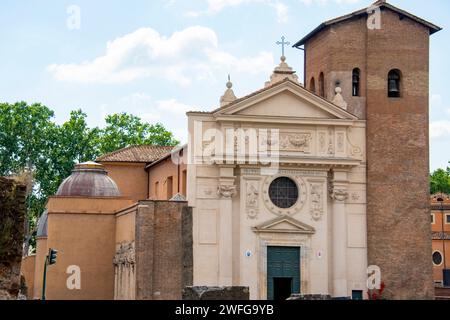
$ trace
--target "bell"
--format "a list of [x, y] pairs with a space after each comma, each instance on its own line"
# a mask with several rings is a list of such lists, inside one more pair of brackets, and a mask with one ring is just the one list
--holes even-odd
[[399, 91], [398, 84], [396, 80], [394, 79], [390, 79], [389, 82], [389, 92], [394, 93], [398, 93]]

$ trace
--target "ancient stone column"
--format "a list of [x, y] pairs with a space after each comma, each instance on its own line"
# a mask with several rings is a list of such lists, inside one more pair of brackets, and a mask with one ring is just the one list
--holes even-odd
[[332, 228], [332, 262], [333, 296], [335, 297], [348, 297], [347, 278], [347, 232], [346, 209], [345, 202], [348, 196], [347, 189], [347, 172], [334, 172], [334, 177], [332, 183], [330, 196], [332, 200], [332, 210], [331, 214]]
[[219, 203], [220, 208], [219, 215], [219, 281], [219, 285], [224, 286], [231, 286], [233, 277], [232, 270], [232, 232], [233, 234], [232, 225], [232, 199], [236, 192], [236, 187], [234, 184], [235, 178], [233, 175], [233, 167], [224, 167], [220, 169], [220, 177], [218, 189], [218, 194], [220, 198]]

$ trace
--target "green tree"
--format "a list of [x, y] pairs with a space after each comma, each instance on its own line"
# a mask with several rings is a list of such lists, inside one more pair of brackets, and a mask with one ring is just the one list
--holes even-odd
[[153, 125], [143, 122], [139, 117], [125, 113], [109, 115], [106, 118], [106, 127], [100, 131], [99, 147], [102, 155], [131, 145], [153, 145], [174, 146], [179, 143], [173, 136], [173, 134], [165, 129], [163, 125], [159, 123]]
[[32, 171], [36, 168], [36, 166], [44, 160], [46, 151], [52, 142], [48, 138], [51, 133], [55, 128], [55, 124], [51, 120], [55, 114], [50, 109], [40, 104], [34, 104], [30, 106], [23, 102], [19, 102], [12, 105], [3, 103], [0, 106], [0, 175], [6, 175], [20, 172], [26, 168]]
[[36, 173], [36, 177], [39, 182], [42, 194], [46, 197], [54, 194], [61, 183], [71, 172], [76, 163], [95, 160], [99, 155], [98, 141], [100, 132], [98, 128], [89, 128], [86, 121], [87, 115], [80, 110], [71, 111], [69, 120], [60, 126], [55, 126], [55, 129], [49, 132], [49, 139], [51, 143], [44, 161], [40, 165], [37, 169]]
[[175, 145], [179, 142], [173, 138], [173, 134], [165, 129], [161, 123], [149, 124], [144, 122], [138, 117], [125, 113], [107, 116], [105, 129], [89, 128], [86, 121], [87, 115], [80, 110], [71, 111], [69, 120], [59, 126], [53, 122], [54, 112], [47, 107], [37, 103], [30, 105], [24, 102], [19, 102], [14, 104], [0, 103], [0, 175], [15, 175], [26, 176], [26, 181], [30, 181], [29, 193], [27, 197], [29, 228], [26, 243], [34, 244], [34, 238], [37, 221], [44, 210], [48, 197], [55, 194], [58, 187], [65, 178], [70, 175], [75, 163], [83, 162], [96, 159], [99, 155], [132, 145], [146, 144], [159, 145]]
[[450, 168], [445, 169], [447, 170], [442, 169], [438, 169], [435, 171], [430, 175], [430, 189], [432, 194], [438, 193], [440, 192], [450, 194]]
[[41, 188], [41, 184], [36, 177], [39, 171], [45, 170], [47, 160], [47, 156], [52, 144], [52, 139], [49, 139], [53, 134], [56, 129], [56, 125], [52, 121], [54, 114], [49, 108], [40, 104], [27, 105], [24, 101], [13, 104], [8, 104], [4, 103], [0, 104], [0, 175], [13, 175], [26, 176], [25, 180], [29, 183], [27, 198], [27, 213], [29, 224], [27, 239], [31, 239], [36, 225], [37, 219], [42, 212], [47, 198], [42, 195]]

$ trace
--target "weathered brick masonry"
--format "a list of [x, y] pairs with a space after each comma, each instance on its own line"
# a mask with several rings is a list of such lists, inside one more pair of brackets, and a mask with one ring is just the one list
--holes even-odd
[[0, 300], [9, 299], [17, 299], [20, 287], [20, 272], [22, 256], [24, 231], [24, 226], [26, 214], [25, 202], [26, 192], [26, 187], [11, 179], [0, 177]]
[[164, 300], [171, 299], [180, 300], [182, 296], [182, 291], [184, 287], [192, 285], [192, 261], [192, 209], [183, 202], [159, 201], [140, 201], [136, 217], [136, 300]]
[[[401, 299], [426, 299], [434, 297], [432, 275], [429, 194], [428, 176], [429, 172], [429, 142], [428, 138], [429, 88], [429, 47], [430, 27], [387, 8], [381, 7], [381, 29], [370, 30], [367, 26], [367, 14], [360, 15], [324, 28], [305, 42], [305, 86], [310, 89], [311, 78], [315, 79], [316, 92], [319, 93], [318, 84], [320, 73], [324, 74], [325, 98], [332, 99], [337, 81], [342, 88], [344, 98], [349, 104], [348, 110], [367, 122], [367, 189], [368, 263], [380, 266], [383, 279], [387, 285], [386, 292], [388, 298]], [[387, 75], [391, 69], [401, 70], [401, 98], [388, 98]], [[360, 97], [352, 97], [352, 72], [355, 67], [361, 70]]]

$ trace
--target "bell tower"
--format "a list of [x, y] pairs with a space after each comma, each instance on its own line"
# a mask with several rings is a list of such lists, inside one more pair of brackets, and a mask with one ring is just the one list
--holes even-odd
[[429, 36], [442, 29], [414, 15], [391, 5], [385, 1], [377, 1], [370, 7], [323, 23], [293, 46], [305, 51], [305, 87], [332, 101], [336, 85], [341, 87], [344, 99], [348, 104], [347, 110], [367, 122], [366, 149], [367, 165], [367, 235], [368, 265], [380, 266], [382, 279], [385, 283], [387, 297], [391, 299], [433, 299], [434, 295], [432, 272], [429, 194]]

